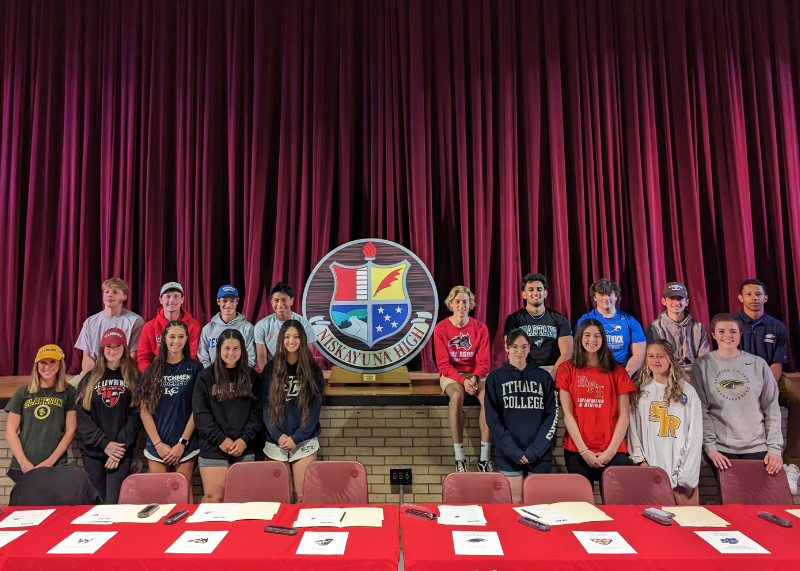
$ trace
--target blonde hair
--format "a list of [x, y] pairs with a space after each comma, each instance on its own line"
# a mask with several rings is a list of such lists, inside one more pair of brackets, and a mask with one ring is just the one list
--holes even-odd
[[127, 283], [123, 280], [119, 278], [111, 278], [104, 281], [102, 285], [102, 291], [105, 291], [106, 289], [113, 288], [120, 289], [125, 295], [129, 295], [129, 287]]
[[475, 296], [470, 289], [462, 285], [457, 286], [453, 287], [445, 300], [445, 305], [447, 309], [452, 311], [451, 306], [452, 301], [454, 300], [456, 296], [462, 293], [467, 293], [469, 300], [469, 312], [476, 307]]
[[652, 372], [647, 365], [646, 358], [646, 354], [648, 349], [653, 346], [658, 346], [662, 348], [670, 364], [670, 368], [667, 379], [667, 384], [664, 395], [664, 399], [668, 402], [672, 401], [678, 404], [684, 404], [684, 392], [685, 372], [678, 364], [675, 357], [674, 350], [670, 342], [662, 339], [656, 339], [647, 343], [645, 351], [645, 360], [638, 372], [634, 376], [633, 381], [637, 391], [631, 395], [631, 407], [636, 405], [643, 386], [647, 385], [653, 378]]
[[[58, 360], [59, 366], [54, 385], [56, 392], [64, 392], [67, 387], [67, 382], [64, 361], [63, 359]], [[30, 381], [27, 386], [27, 391], [33, 395], [41, 389], [41, 381], [38, 370], [38, 366], [39, 362], [35, 362], [33, 368]]]
[[[101, 379], [107, 368], [107, 362], [104, 352], [104, 348], [101, 347], [97, 356], [97, 359], [93, 368], [87, 375], [88, 379], [87, 383], [83, 392], [78, 398], [82, 401], [82, 407], [87, 411], [91, 411], [91, 401], [95, 386]], [[138, 399], [135, 398], [139, 374], [138, 368], [130, 357], [130, 353], [127, 345], [123, 345], [123, 354], [120, 361], [120, 367], [123, 380], [126, 386], [131, 392], [132, 396], [131, 401], [131, 406], [138, 404]]]

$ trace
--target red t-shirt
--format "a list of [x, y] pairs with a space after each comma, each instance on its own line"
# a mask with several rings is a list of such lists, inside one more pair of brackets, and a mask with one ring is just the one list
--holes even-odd
[[[635, 392], [636, 389], [624, 367], [619, 365], [611, 373], [602, 373], [598, 367], [586, 367], [578, 370], [569, 362], [565, 362], [557, 369], [556, 388], [565, 390], [571, 395], [573, 403], [573, 414], [585, 444], [591, 452], [599, 453], [607, 449], [612, 438], [619, 415], [617, 396], [621, 394]], [[574, 444], [567, 431], [564, 432], [563, 448], [575, 452], [580, 452]], [[627, 453], [626, 443], [624, 438], [617, 452]]]
[[458, 381], [463, 385], [463, 378], [459, 373], [470, 373], [482, 378], [486, 377], [491, 370], [490, 365], [489, 334], [487, 326], [470, 316], [468, 323], [462, 328], [455, 327], [448, 318], [438, 323], [434, 330], [434, 345], [437, 367], [442, 376]]

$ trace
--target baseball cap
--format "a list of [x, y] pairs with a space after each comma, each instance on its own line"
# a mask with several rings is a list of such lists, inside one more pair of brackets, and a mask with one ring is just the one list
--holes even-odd
[[217, 298], [221, 298], [227, 296], [231, 296], [239, 298], [238, 289], [231, 285], [227, 284], [223, 286], [218, 290]]
[[663, 291], [663, 297], [667, 298], [671, 297], [675, 297], [688, 298], [688, 292], [684, 284], [677, 282], [668, 282]]
[[111, 328], [104, 333], [101, 339], [100, 348], [110, 345], [127, 345], [127, 339], [126, 335], [123, 330], [116, 328]]
[[177, 282], [166, 282], [162, 287], [159, 295], [161, 296], [168, 290], [174, 289], [180, 291], [184, 295], [184, 291], [181, 285]]
[[53, 359], [59, 361], [63, 359], [63, 352], [58, 345], [53, 344], [49, 344], [41, 347], [38, 351], [36, 356], [35, 363], [37, 363], [45, 359]]

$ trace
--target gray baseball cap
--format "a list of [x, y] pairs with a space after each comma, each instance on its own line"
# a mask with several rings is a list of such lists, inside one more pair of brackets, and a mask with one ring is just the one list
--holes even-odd
[[174, 289], [180, 291], [183, 296], [184, 290], [180, 284], [176, 282], [168, 282], [163, 285], [160, 292], [160, 296], [164, 294], [168, 290]]

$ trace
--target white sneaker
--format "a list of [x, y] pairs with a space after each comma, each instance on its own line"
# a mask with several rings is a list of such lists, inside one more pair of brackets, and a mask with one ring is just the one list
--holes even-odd
[[798, 480], [800, 477], [800, 470], [796, 465], [792, 464], [784, 464], [783, 467], [786, 473], [790, 489], [793, 496], [798, 494]]

